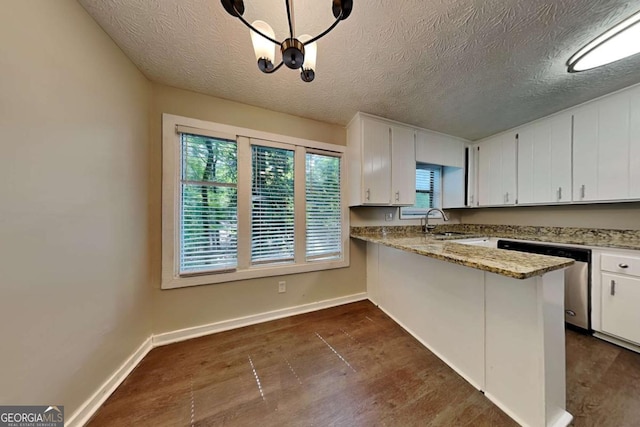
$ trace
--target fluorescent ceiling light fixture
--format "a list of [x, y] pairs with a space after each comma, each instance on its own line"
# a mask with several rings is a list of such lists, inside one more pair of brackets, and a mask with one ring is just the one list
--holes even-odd
[[579, 72], [602, 66], [636, 54], [640, 52], [640, 12], [638, 12], [602, 34], [589, 43], [572, 56], [567, 63], [569, 72]]

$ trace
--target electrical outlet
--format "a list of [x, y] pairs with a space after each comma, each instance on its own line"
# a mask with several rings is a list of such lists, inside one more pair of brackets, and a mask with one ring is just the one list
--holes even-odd
[[278, 283], [278, 292], [281, 293], [285, 293], [286, 291], [286, 281], [281, 281], [279, 282]]
[[393, 212], [387, 212], [389, 213], [385, 213], [385, 221], [392, 221], [393, 219]]

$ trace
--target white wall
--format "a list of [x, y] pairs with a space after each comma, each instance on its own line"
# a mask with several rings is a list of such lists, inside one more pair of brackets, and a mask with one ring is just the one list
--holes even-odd
[[149, 83], [75, 0], [2, 1], [0, 16], [0, 334], [0, 404], [63, 404], [68, 418], [151, 333], [148, 241], [148, 133]]

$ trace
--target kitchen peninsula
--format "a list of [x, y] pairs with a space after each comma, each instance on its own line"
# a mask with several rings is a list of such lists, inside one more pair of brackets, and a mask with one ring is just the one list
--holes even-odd
[[573, 417], [565, 410], [564, 284], [563, 269], [574, 262], [569, 259], [517, 253], [479, 246], [468, 245], [450, 240], [450, 236], [425, 235], [409, 228], [398, 227], [396, 232], [375, 227], [352, 228], [351, 237], [367, 241], [367, 291], [370, 299], [411, 334], [519, 423], [528, 426], [567, 426]]

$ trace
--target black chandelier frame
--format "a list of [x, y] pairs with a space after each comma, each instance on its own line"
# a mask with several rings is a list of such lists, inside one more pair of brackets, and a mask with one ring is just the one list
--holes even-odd
[[258, 58], [258, 66], [261, 71], [268, 74], [273, 73], [279, 69], [284, 65], [291, 69], [301, 69], [301, 79], [306, 82], [310, 82], [314, 80], [315, 76], [315, 70], [303, 68], [305, 51], [304, 47], [318, 40], [326, 35], [334, 29], [339, 23], [339, 22], [348, 18], [352, 10], [353, 0], [332, 0], [332, 13], [336, 19], [327, 29], [316, 36], [307, 41], [303, 42], [294, 37], [294, 32], [290, 2], [291, 0], [285, 0], [289, 31], [289, 37], [281, 42], [265, 34], [261, 31], [257, 29], [243, 17], [245, 9], [243, 0], [220, 0], [227, 13], [237, 18], [252, 31], [256, 33], [280, 47], [282, 58], [279, 64], [275, 66], [268, 58]]

